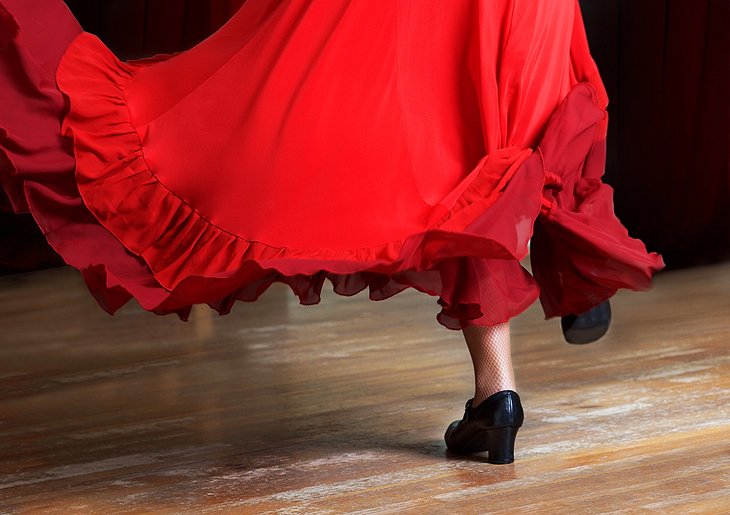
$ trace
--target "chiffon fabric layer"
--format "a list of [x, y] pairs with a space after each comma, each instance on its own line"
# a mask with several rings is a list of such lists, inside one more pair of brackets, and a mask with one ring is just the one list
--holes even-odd
[[[110, 314], [134, 297], [145, 310], [187, 318], [192, 304], [205, 303], [225, 315], [237, 300], [254, 301], [274, 282], [286, 283], [302, 304], [318, 303], [326, 279], [338, 294], [352, 295], [367, 288], [371, 300], [383, 300], [409, 287], [438, 298], [437, 320], [449, 329], [506, 322], [540, 298], [546, 317], [582, 312], [612, 296], [619, 288], [646, 289], [664, 262], [628, 233], [613, 213], [612, 189], [601, 181], [605, 157], [607, 97], [587, 45], [578, 3], [566, 0], [334, 0], [250, 0], [217, 32], [188, 51], [121, 63], [94, 35], [82, 31], [61, 0], [0, 0], [0, 95], [0, 179], [15, 212], [30, 212], [56, 251], [81, 273], [99, 304]], [[520, 265], [530, 239], [532, 275]]]

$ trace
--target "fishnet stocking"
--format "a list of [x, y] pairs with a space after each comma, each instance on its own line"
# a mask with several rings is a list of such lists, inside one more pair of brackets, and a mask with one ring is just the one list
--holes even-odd
[[516, 390], [511, 357], [510, 334], [509, 321], [501, 324], [490, 326], [470, 325], [462, 330], [473, 362], [475, 377], [475, 392], [473, 406], [477, 406], [482, 401], [494, 393], [504, 390]]

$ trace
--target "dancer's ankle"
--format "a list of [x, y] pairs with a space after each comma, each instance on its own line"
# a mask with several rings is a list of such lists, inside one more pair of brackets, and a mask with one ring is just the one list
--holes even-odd
[[516, 387], [514, 383], [503, 383], [496, 385], [492, 385], [488, 387], [478, 388], [475, 391], [472, 403], [472, 406], [476, 407], [482, 402], [494, 394], [502, 391], [509, 390], [516, 391]]

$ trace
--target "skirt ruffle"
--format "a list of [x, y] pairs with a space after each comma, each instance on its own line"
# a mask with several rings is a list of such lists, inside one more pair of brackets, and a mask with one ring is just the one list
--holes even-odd
[[[607, 115], [603, 96], [590, 82], [576, 84], [550, 118], [535, 149], [512, 146], [490, 151], [451, 193], [428, 212], [419, 231], [381, 245], [347, 249], [273, 246], [234, 234], [219, 227], [161, 183], [146, 159], [140, 131], [133, 125], [124, 87], [139, 71], [169, 56], [126, 63], [119, 61], [95, 36], [81, 32], [71, 14], [61, 8], [56, 12], [36, 13], [36, 22], [63, 26], [55, 45], [27, 41], [21, 29], [1, 51], [2, 80], [0, 90], [12, 108], [0, 114], [0, 180], [16, 212], [30, 212], [56, 251], [71, 265], [80, 270], [90, 290], [102, 308], [111, 314], [134, 297], [144, 309], [160, 314], [174, 313], [186, 320], [193, 304], [204, 303], [225, 315], [237, 300], [255, 301], [275, 282], [287, 284], [302, 304], [317, 304], [326, 278], [339, 295], [353, 295], [367, 288], [371, 300], [384, 300], [409, 287], [438, 298], [437, 321], [449, 329], [459, 329], [471, 324], [492, 325], [510, 320], [540, 298], [547, 317], [584, 311], [614, 294], [619, 288], [648, 289], [652, 274], [663, 267], [662, 258], [631, 237], [613, 213], [612, 190], [602, 180]], [[533, 277], [519, 263], [527, 254], [530, 237]], [[13, 20], [6, 10], [0, 20]], [[56, 85], [53, 79], [62, 57]]]

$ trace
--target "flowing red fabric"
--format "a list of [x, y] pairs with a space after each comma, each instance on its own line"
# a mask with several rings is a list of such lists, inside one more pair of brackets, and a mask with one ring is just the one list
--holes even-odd
[[[56, 250], [81, 272], [99, 304], [111, 314], [133, 296], [145, 310], [187, 317], [191, 304], [206, 303], [223, 314], [238, 300], [254, 301], [275, 281], [287, 284], [303, 304], [317, 303], [326, 278], [337, 293], [350, 296], [368, 287], [370, 299], [381, 300], [410, 287], [439, 298], [438, 322], [450, 329], [501, 323], [525, 310], [539, 295], [547, 317], [582, 311], [613, 295], [618, 288], [645, 289], [664, 262], [627, 233], [613, 213], [612, 190], [600, 181], [605, 157], [606, 95], [587, 46], [578, 3], [563, 1], [374, 1], [250, 0], [217, 32], [189, 51], [121, 63], [96, 36], [82, 32], [60, 1], [1, 0], [8, 37], [0, 62], [4, 69], [0, 90], [9, 107], [0, 114], [3, 187], [17, 210], [29, 210]], [[532, 236], [532, 277], [520, 264]]]

